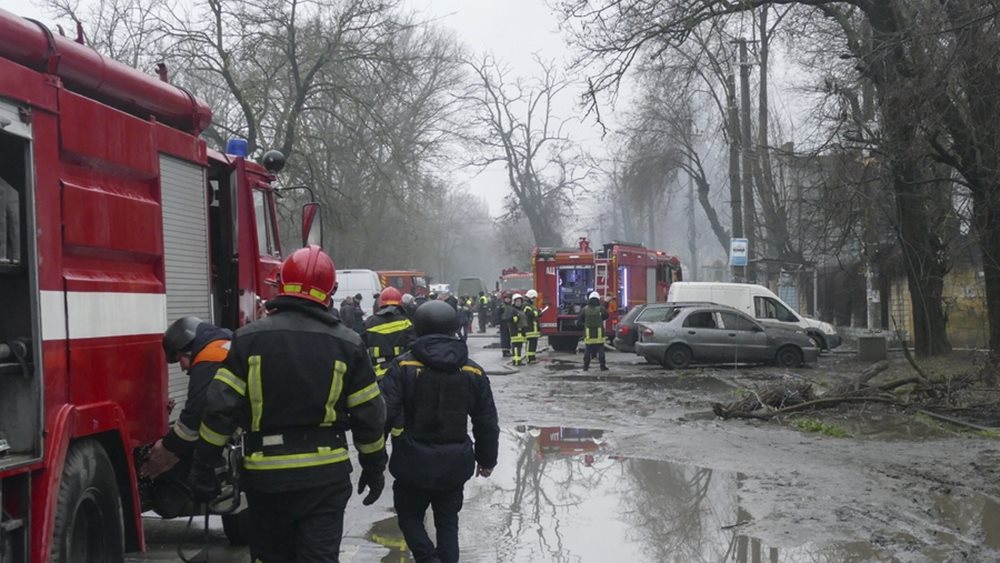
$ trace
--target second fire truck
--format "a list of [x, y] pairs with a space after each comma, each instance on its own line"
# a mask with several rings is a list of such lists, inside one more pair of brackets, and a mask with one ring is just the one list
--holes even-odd
[[593, 290], [599, 294], [611, 313], [605, 328], [606, 335], [612, 335], [620, 317], [630, 308], [639, 304], [665, 301], [671, 283], [682, 279], [681, 265], [676, 257], [632, 243], [612, 242], [594, 250], [586, 238], [581, 238], [576, 248], [536, 248], [533, 252], [533, 269], [535, 288], [539, 293], [540, 307], [543, 311], [540, 321], [541, 333], [548, 337], [549, 344], [555, 351], [574, 351], [583, 333], [583, 328], [578, 322], [578, 315], [587, 302], [587, 297]]

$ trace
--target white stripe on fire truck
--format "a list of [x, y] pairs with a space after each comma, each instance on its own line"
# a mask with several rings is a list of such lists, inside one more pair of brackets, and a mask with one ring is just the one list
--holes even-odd
[[43, 340], [53, 340], [115, 337], [162, 333], [167, 325], [166, 294], [95, 292], [74, 292], [42, 291], [40, 298]]

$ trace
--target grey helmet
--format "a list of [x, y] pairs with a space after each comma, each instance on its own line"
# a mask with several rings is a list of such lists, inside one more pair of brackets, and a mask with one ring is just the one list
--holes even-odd
[[200, 318], [192, 316], [187, 316], [178, 319], [171, 324], [164, 334], [162, 342], [163, 347], [168, 363], [175, 363], [179, 361], [181, 355], [188, 351], [196, 336], [198, 326], [204, 322]]
[[422, 336], [430, 334], [442, 334], [449, 335], [454, 333], [458, 330], [457, 310], [444, 301], [435, 300], [426, 302], [418, 307], [413, 315], [413, 322], [415, 330], [418, 336]]

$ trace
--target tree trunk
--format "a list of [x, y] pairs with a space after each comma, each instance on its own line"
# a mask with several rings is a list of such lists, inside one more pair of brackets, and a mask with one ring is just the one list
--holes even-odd
[[935, 221], [929, 208], [930, 201], [924, 184], [919, 182], [919, 176], [914, 173], [915, 163], [895, 161], [893, 170], [900, 241], [904, 257], [913, 313], [914, 348], [918, 356], [924, 357], [945, 354], [951, 351], [946, 329], [947, 321], [942, 302], [944, 276], [948, 270], [946, 254], [942, 242], [933, 227]]
[[983, 189], [973, 191], [973, 202], [977, 233], [980, 244], [985, 282], [985, 293], [989, 331], [989, 346], [993, 363], [1000, 363], [1000, 263], [997, 259], [1000, 255], [1000, 186], [991, 186]]

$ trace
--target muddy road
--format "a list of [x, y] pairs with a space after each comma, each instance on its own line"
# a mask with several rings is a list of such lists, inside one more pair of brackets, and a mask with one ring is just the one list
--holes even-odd
[[[865, 367], [846, 353], [825, 354], [816, 365], [792, 371], [765, 367], [704, 367], [672, 372], [646, 363], [632, 354], [608, 353], [610, 372], [583, 372], [581, 356], [544, 352], [539, 364], [515, 370], [501, 363], [500, 352], [486, 347], [493, 339], [471, 337], [472, 356], [489, 370], [503, 426], [500, 463], [492, 478], [470, 480], [461, 517], [463, 561], [817, 562], [882, 561], [1000, 561], [999, 442], [995, 436], [965, 432], [880, 405], [846, 408], [805, 415], [848, 433], [847, 437], [833, 437], [774, 422], [716, 420], [709, 404], [735, 400], [744, 386], [782, 379], [811, 381], [820, 389], [857, 374]], [[362, 507], [359, 498], [352, 499], [346, 516], [343, 561], [410, 561], [391, 508], [391, 494], [385, 494], [373, 507]], [[128, 561], [176, 561], [176, 542], [186, 541], [188, 555], [198, 550], [201, 532], [185, 529], [185, 522], [147, 518], [148, 553], [131, 555]], [[211, 522], [209, 561], [247, 561], [246, 549], [227, 547], [218, 522]]]

